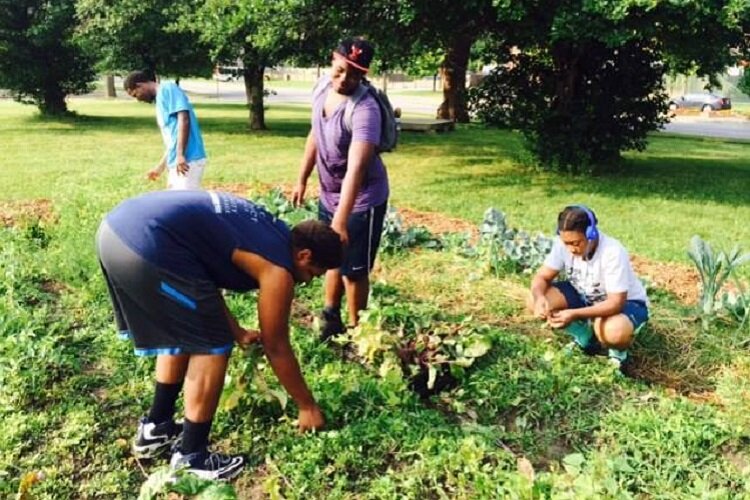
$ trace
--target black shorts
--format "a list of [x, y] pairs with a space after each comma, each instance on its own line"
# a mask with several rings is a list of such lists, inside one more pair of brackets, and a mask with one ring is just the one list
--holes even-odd
[[185, 278], [153, 265], [135, 253], [103, 221], [97, 233], [97, 250], [102, 271], [106, 280], [114, 309], [116, 323], [122, 337], [133, 339], [136, 355], [217, 354], [226, 354], [230, 352], [234, 343], [220, 290], [211, 281]]
[[[349, 242], [344, 252], [344, 257], [340, 271], [342, 275], [352, 279], [357, 279], [368, 274], [372, 270], [377, 252], [380, 243], [387, 206], [387, 201], [382, 204], [363, 211], [350, 214], [347, 224]], [[334, 215], [319, 202], [318, 219], [330, 224]]]

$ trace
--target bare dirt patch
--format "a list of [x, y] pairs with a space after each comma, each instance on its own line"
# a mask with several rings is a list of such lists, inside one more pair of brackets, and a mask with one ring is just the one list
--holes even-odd
[[431, 232], [435, 234], [440, 234], [460, 232], [468, 232], [477, 237], [479, 233], [478, 225], [468, 222], [465, 220], [446, 216], [440, 213], [419, 211], [407, 208], [397, 208], [397, 212], [401, 215], [406, 226], [411, 227], [418, 226], [422, 226], [426, 228]]
[[[262, 195], [266, 194], [276, 188], [281, 190], [285, 197], [291, 200], [294, 188], [293, 184], [275, 184], [257, 182], [255, 183], [212, 183], [207, 185], [205, 189], [227, 192], [231, 194], [245, 198]], [[309, 183], [305, 192], [306, 199], [319, 197], [319, 188], [317, 183]]]
[[685, 304], [692, 305], [697, 303], [700, 292], [700, 279], [696, 270], [689, 266], [675, 263], [666, 263], [653, 261], [643, 257], [635, 255], [631, 255], [631, 260], [634, 270], [638, 276], [646, 277], [657, 287], [666, 290], [674, 295]]
[[40, 221], [46, 223], [55, 223], [57, 220], [57, 215], [54, 211], [52, 200], [41, 198], [41, 199], [12, 201], [0, 202], [0, 226], [7, 227], [15, 227], [22, 226], [34, 221]]

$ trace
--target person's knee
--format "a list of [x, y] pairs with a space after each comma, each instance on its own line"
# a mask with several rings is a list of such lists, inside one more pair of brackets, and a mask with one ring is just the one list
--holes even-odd
[[633, 343], [633, 327], [628, 318], [621, 314], [612, 317], [600, 319], [600, 328], [597, 330], [601, 333], [600, 341], [607, 347], [618, 349], [626, 349]]
[[362, 271], [350, 272], [343, 276], [345, 282], [351, 285], [365, 285], [369, 284], [369, 272], [365, 270]]

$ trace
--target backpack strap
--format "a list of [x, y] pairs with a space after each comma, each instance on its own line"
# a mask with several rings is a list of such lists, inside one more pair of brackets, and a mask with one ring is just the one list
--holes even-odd
[[344, 123], [350, 134], [353, 129], [353, 112], [355, 107], [369, 91], [367, 84], [363, 83], [360, 84], [351, 96], [349, 96], [344, 113]]

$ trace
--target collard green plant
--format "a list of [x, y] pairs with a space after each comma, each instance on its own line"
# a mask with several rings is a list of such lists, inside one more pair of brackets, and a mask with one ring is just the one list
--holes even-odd
[[437, 249], [442, 248], [442, 244], [439, 238], [435, 237], [429, 230], [421, 226], [406, 227], [396, 208], [389, 206], [384, 223], [380, 248], [385, 253], [391, 254], [408, 249], [418, 247]]
[[491, 270], [497, 275], [505, 271], [531, 272], [542, 264], [546, 256], [552, 248], [553, 240], [540, 233], [534, 236], [524, 231], [509, 227], [504, 213], [494, 208], [489, 208], [485, 213], [480, 229], [481, 239], [480, 252], [486, 255]]
[[698, 305], [704, 331], [708, 328], [717, 311], [722, 307], [722, 303], [716, 300], [718, 293], [729, 278], [739, 266], [750, 260], [750, 253], [742, 253], [739, 246], [735, 246], [728, 254], [723, 251], [715, 252], [709, 243], [696, 235], [691, 238], [688, 255], [695, 265], [701, 279], [701, 292]]
[[261, 196], [253, 197], [253, 201], [265, 207], [270, 213], [279, 218], [292, 225], [307, 219], [317, 218], [317, 200], [313, 199], [308, 199], [301, 207], [295, 207], [292, 202], [283, 192], [280, 188], [274, 188]]

